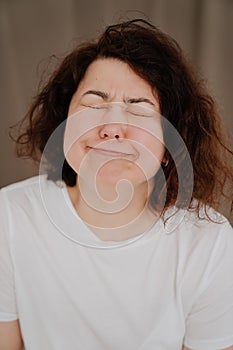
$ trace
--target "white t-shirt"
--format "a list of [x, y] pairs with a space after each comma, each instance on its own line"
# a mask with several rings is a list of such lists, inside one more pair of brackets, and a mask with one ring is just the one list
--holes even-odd
[[26, 350], [181, 350], [183, 344], [192, 349], [199, 350], [210, 350], [223, 349], [233, 344], [233, 231], [227, 220], [221, 217], [222, 223], [216, 223], [203, 219], [198, 219], [195, 213], [179, 211], [176, 215], [177, 221], [173, 221], [173, 230], [164, 228], [163, 220], [159, 220], [151, 230], [133, 239], [123, 242], [103, 242], [92, 233], [79, 218], [73, 208], [64, 185], [48, 181], [45, 176], [33, 178], [7, 187], [1, 190], [0, 207], [1, 224], [0, 241], [0, 321], [10, 321], [19, 319]]

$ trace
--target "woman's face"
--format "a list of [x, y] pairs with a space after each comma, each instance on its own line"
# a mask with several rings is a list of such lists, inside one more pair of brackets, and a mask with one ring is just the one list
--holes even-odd
[[109, 58], [105, 59], [98, 59], [89, 66], [70, 103], [65, 134], [64, 145], [65, 155], [68, 162], [78, 175], [87, 180], [95, 180], [106, 185], [116, 184], [120, 180], [128, 180], [135, 186], [152, 180], [159, 168], [164, 156], [164, 151], [162, 125], [158, 101], [149, 84], [139, 76], [125, 63], [116, 59]]

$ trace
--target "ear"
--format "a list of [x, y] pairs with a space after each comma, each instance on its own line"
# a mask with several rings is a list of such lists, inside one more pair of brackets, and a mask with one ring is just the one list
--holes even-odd
[[169, 159], [168, 159], [165, 157], [164, 157], [161, 164], [163, 167], [167, 167], [168, 163], [169, 163]]

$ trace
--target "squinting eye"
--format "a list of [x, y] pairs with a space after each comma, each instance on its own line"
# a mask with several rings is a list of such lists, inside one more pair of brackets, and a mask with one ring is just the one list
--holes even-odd
[[150, 117], [150, 118], [154, 116], [154, 111], [144, 108], [140, 107], [134, 107], [130, 106], [126, 111], [130, 114], [135, 116], [144, 117], [148, 117], [146, 118]]
[[94, 109], [107, 109], [107, 106], [103, 105], [86, 105], [86, 107]]
[[132, 115], [142, 117], [149, 117], [149, 115], [146, 115], [141, 113], [137, 113], [132, 111], [127, 111]]

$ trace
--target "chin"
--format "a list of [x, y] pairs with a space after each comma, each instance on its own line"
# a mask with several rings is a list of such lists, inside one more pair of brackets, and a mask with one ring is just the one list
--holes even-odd
[[115, 171], [104, 171], [100, 173], [99, 172], [97, 179], [97, 184], [99, 184], [103, 186], [111, 187], [112, 186], [116, 187], [118, 183], [122, 183], [121, 184], [122, 187], [124, 183], [127, 187], [129, 183], [132, 187], [136, 187], [142, 185], [142, 184], [147, 185], [148, 181], [145, 178], [145, 176], [139, 176], [141, 175], [134, 172], [135, 173], [130, 173], [122, 171], [121, 172]]
[[124, 160], [118, 161], [120, 160], [111, 162], [113, 161], [106, 164], [99, 169], [97, 175], [97, 179], [107, 181], [105, 182], [113, 183], [117, 182], [121, 180], [133, 180], [133, 177], [134, 179], [136, 173], [139, 172], [138, 170], [132, 162], [128, 162]]

